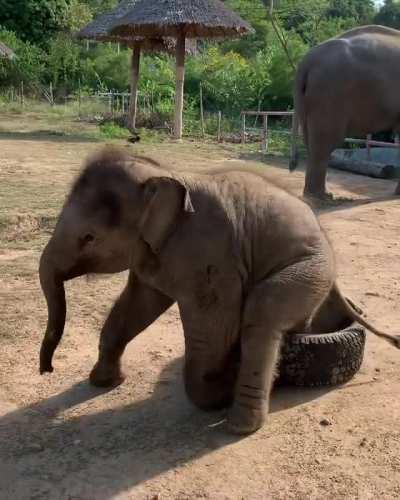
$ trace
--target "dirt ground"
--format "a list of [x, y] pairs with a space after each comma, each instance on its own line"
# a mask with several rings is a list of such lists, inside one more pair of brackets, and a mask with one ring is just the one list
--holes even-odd
[[[178, 311], [174, 306], [130, 345], [123, 359], [127, 382], [110, 392], [98, 391], [88, 385], [87, 376], [96, 359], [99, 330], [112, 304], [124, 285], [126, 275], [75, 280], [67, 285], [68, 317], [64, 339], [55, 358], [55, 374], [42, 377], [38, 374], [38, 351], [48, 315], [37, 277], [38, 259], [70, 184], [86, 155], [100, 146], [97, 142], [81, 141], [77, 136], [63, 137], [30, 134], [22, 122], [19, 127], [14, 122], [14, 133], [0, 136], [0, 499], [175, 499], [198, 498], [223, 499], [400, 499], [400, 353], [370, 334], [362, 370], [348, 385], [328, 390], [276, 389], [268, 424], [256, 434], [243, 439], [227, 435], [218, 424], [224, 413], [202, 413], [190, 404], [184, 394], [181, 375], [183, 340]], [[400, 333], [400, 200], [393, 197], [395, 183], [332, 171], [328, 180], [331, 190], [354, 201], [323, 211], [321, 218], [336, 251], [341, 285], [346, 294], [361, 305], [377, 326]], [[256, 163], [238, 148], [185, 142], [181, 144], [167, 143], [128, 147], [178, 166], [245, 165]], [[302, 171], [289, 175], [284, 161], [264, 158], [263, 163], [268, 172], [294, 192], [300, 194], [304, 178]], [[10, 127], [10, 120], [3, 118], [0, 128]]]

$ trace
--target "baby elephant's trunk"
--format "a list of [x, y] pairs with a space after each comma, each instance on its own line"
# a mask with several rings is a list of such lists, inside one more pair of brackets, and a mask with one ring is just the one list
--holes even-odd
[[64, 329], [66, 316], [66, 303], [63, 277], [61, 272], [57, 269], [52, 260], [49, 246], [47, 246], [41, 258], [39, 271], [41, 286], [47, 302], [48, 310], [48, 319], [46, 331], [42, 344], [40, 352], [40, 373], [53, 372], [52, 359], [55, 351], [62, 337]]

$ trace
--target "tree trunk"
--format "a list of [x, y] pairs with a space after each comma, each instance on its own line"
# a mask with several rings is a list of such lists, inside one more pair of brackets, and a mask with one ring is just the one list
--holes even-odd
[[185, 35], [183, 31], [179, 35], [177, 39], [176, 56], [176, 95], [175, 118], [175, 123], [174, 134], [176, 139], [181, 139], [183, 130], [183, 115], [184, 93], [185, 65]]
[[135, 42], [133, 47], [132, 62], [132, 69], [131, 92], [131, 96], [129, 109], [127, 123], [127, 127], [132, 131], [134, 131], [136, 127], [137, 112], [138, 90], [140, 71], [141, 42]]
[[348, 159], [334, 158], [335, 157], [329, 159], [329, 167], [355, 173], [369, 176], [375, 178], [390, 179], [397, 178], [399, 168], [395, 166], [371, 161], [353, 159], [355, 160]]

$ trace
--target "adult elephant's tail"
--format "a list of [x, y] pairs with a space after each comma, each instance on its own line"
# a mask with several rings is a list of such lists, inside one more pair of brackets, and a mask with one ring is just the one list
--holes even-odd
[[308, 68], [303, 61], [300, 65], [297, 72], [295, 86], [294, 96], [295, 112], [293, 121], [292, 140], [291, 158], [290, 160], [289, 167], [290, 171], [294, 171], [298, 167], [299, 160], [298, 141], [300, 128], [302, 132], [305, 144], [307, 145], [307, 125], [306, 120], [305, 97], [307, 88], [308, 72]]

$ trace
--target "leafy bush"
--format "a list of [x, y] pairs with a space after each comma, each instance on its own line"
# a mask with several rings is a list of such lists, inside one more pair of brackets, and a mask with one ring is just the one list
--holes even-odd
[[0, 0], [0, 25], [6, 29], [17, 33], [20, 39], [39, 45], [43, 47], [47, 45], [48, 40], [66, 26], [66, 17], [70, 6], [71, 0]]
[[72, 40], [68, 35], [60, 34], [52, 40], [49, 45], [49, 50], [47, 55], [46, 74], [47, 80], [52, 82], [55, 88], [58, 88], [59, 93], [67, 94], [73, 90], [76, 84], [82, 77], [82, 70], [80, 54], [81, 50], [78, 44]]
[[22, 80], [27, 84], [30, 83], [36, 84], [42, 80], [45, 71], [46, 55], [41, 49], [29, 42], [23, 42], [12, 32], [3, 29], [0, 32], [0, 40], [15, 51], [16, 58], [11, 61], [1, 58], [0, 61], [0, 82], [2, 87], [14, 86], [18, 86]]

